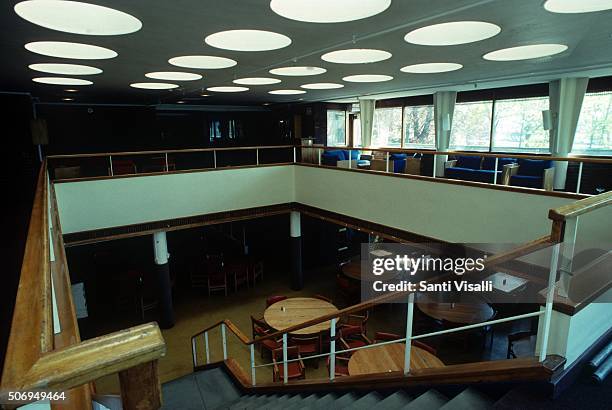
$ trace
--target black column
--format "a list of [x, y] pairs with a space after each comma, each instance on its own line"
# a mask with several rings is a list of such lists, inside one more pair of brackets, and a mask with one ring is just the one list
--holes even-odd
[[291, 286], [293, 290], [301, 290], [303, 287], [302, 257], [302, 242], [301, 237], [290, 237], [291, 247], [291, 264], [292, 282]]
[[158, 298], [159, 302], [158, 309], [159, 318], [158, 321], [161, 328], [167, 329], [173, 327], [175, 323], [172, 298], [172, 286], [170, 278], [169, 263], [158, 265], [156, 265], [158, 292]]

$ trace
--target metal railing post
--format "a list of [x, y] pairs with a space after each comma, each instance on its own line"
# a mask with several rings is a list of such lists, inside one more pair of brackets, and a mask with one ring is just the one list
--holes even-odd
[[581, 183], [583, 168], [583, 162], [580, 162], [579, 165], [579, 169], [577, 178], [577, 182], [576, 193], [579, 194], [580, 192]]
[[294, 145], [293, 150], [293, 163], [296, 163], [297, 161], [297, 149]]
[[410, 293], [408, 296], [407, 306], [406, 329], [405, 353], [404, 360], [404, 375], [407, 375], [410, 371], [411, 346], [412, 334], [413, 323], [414, 305], [414, 293]]
[[287, 354], [287, 333], [283, 334], [282, 342], [283, 356], [283, 382], [285, 385], [288, 381], [288, 371], [287, 364], [288, 366], [287, 359], [288, 361]]
[[543, 334], [542, 335], [542, 342], [540, 348], [539, 361], [541, 362], [545, 360], [547, 353], [549, 335], [555, 289], [556, 276], [559, 256], [560, 244], [558, 243], [554, 245], [553, 244], [550, 266], [548, 281], [548, 286], [546, 296], [546, 302], [544, 318], [544, 323], [542, 327]]
[[386, 154], [386, 171], [388, 174], [389, 170], [389, 167], [390, 155], [388, 151]]
[[352, 167], [352, 150], [349, 149], [348, 151], [349, 155], [348, 162], [348, 168], [351, 169]]
[[213, 157], [214, 167], [216, 170], [217, 166], [217, 159], [216, 150], [213, 150]]
[[330, 336], [330, 341], [329, 372], [330, 372], [329, 376], [330, 380], [334, 380], [335, 376], [335, 356], [336, 344], [335, 340], [336, 336], [336, 318], [331, 319]]
[[433, 157], [433, 163], [432, 170], [433, 168], [433, 173], [432, 177], [435, 178], [436, 178], [437, 168], [437, 158], [438, 156], [434, 154]]
[[562, 243], [562, 247], [559, 270], [560, 273], [558, 294], [562, 297], [568, 297], [573, 267], [573, 259], [575, 251], [579, 217], [577, 216], [573, 218], [568, 218], [565, 222], [564, 235], [564, 239]]
[[256, 165], [259, 165], [259, 148], [256, 148]]
[[208, 332], [205, 332], [204, 335], [205, 351], [206, 359], [206, 363], [209, 364], [210, 362], [209, 345]]
[[109, 155], [109, 168], [110, 176], [112, 176], [114, 175], [113, 168], [112, 155]]
[[322, 151], [319, 147], [318, 152], [318, 164], [319, 166], [321, 165], [321, 161]]
[[168, 158], [168, 154], [166, 151], [165, 156], [165, 171], [167, 172], [169, 171]]
[[250, 347], [251, 367], [251, 371], [252, 385], [255, 386], [256, 384], [256, 377], [255, 358], [255, 345], [251, 343]]
[[192, 338], [192, 355], [193, 363], [194, 367], [197, 366], [197, 362], [196, 345], [196, 339], [194, 338]]
[[493, 184], [497, 184], [498, 174], [498, 168], [499, 158], [497, 157], [495, 157], [494, 174], [494, 179]]
[[226, 360], [227, 360], [227, 349], [226, 330], [226, 326], [224, 322], [221, 326], [222, 341], [223, 351], [223, 359]]

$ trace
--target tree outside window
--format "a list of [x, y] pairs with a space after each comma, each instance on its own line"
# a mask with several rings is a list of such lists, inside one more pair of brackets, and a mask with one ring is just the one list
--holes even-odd
[[612, 155], [612, 92], [604, 92], [600, 93], [590, 93], [585, 95], [574, 141], [572, 152], [595, 155]]
[[490, 146], [490, 137], [493, 101], [479, 101], [477, 102], [459, 103], [455, 105], [450, 141], [450, 149], [461, 150], [489, 151]]
[[419, 148], [435, 148], [435, 133], [434, 110], [433, 106], [406, 106], [404, 109], [404, 125], [405, 129], [404, 142], [404, 147]]
[[392, 108], [386, 108], [376, 109], [374, 115], [374, 120], [372, 134], [372, 147], [401, 147], [402, 131], [402, 107], [394, 107]]
[[493, 151], [520, 152], [549, 152], [549, 132], [543, 128], [542, 117], [542, 111], [549, 109], [549, 99], [545, 97], [502, 100], [496, 100], [494, 108], [493, 137]]
[[347, 146], [346, 137], [346, 112], [339, 110], [327, 110], [327, 146]]

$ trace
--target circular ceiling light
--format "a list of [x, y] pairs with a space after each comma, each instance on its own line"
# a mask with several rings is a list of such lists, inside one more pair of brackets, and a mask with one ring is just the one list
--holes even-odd
[[70, 98], [66, 97], [67, 98], [62, 98], [63, 101], [74, 101], [74, 98]]
[[92, 85], [93, 82], [86, 80], [74, 78], [56, 77], [38, 77], [31, 80], [38, 83], [54, 85], [69, 85], [73, 86], [88, 85]]
[[330, 52], [325, 54], [321, 57], [324, 61], [343, 64], [355, 64], [372, 63], [386, 60], [392, 57], [392, 54], [384, 50], [370, 49], [347, 49]]
[[300, 86], [300, 87], [305, 89], [320, 90], [335, 89], [342, 88], [345, 86], [343, 84], [331, 83], [312, 83], [310, 84], [305, 84]]
[[318, 67], [304, 66], [297, 66], [295, 67], [285, 67], [273, 69], [269, 71], [271, 74], [285, 76], [306, 76], [317, 75], [325, 73], [327, 70], [323, 68]]
[[243, 85], [264, 85], [277, 84], [281, 82], [281, 80], [273, 78], [261, 77], [251, 77], [249, 78], [244, 78], [233, 80], [233, 83]]
[[118, 10], [102, 6], [82, 2], [61, 0], [27, 0], [15, 5], [14, 10], [22, 18], [32, 23], [49, 29], [76, 34], [93, 35], [121, 35], [136, 32], [142, 28], [142, 22], [133, 16]]
[[302, 90], [288, 89], [280, 89], [282, 90], [277, 90], [269, 91], [269, 94], [278, 95], [293, 95], [304, 94], [307, 92]]
[[78, 92], [78, 90], [74, 89], [66, 89], [63, 91], [73, 93]]
[[498, 50], [488, 53], [483, 56], [484, 59], [494, 61], [516, 61], [546, 57], [561, 53], [568, 49], [568, 46], [560, 44], [533, 44], [535, 45], [530, 45], [507, 48]]
[[364, 74], [362, 75], [353, 75], [344, 77], [342, 81], [362, 83], [373, 82], [383, 82], [392, 80], [394, 77], [386, 75], [370, 74]]
[[74, 75], [92, 75], [102, 73], [102, 70], [95, 67], [88, 66], [84, 65], [70, 64], [52, 63], [40, 63], [29, 65], [29, 68], [33, 70], [42, 72], [55, 74]]
[[203, 69], [220, 69], [232, 67], [238, 64], [236, 61], [228, 58], [214, 56], [196, 55], [191, 55], [189, 56], [181, 56], [172, 58], [168, 60], [169, 63], [176, 66], [188, 68]]
[[289, 37], [278, 33], [260, 30], [228, 30], [209, 35], [205, 38], [205, 42], [209, 45], [220, 49], [236, 51], [266, 51], [280, 49], [289, 46], [292, 41]]
[[353, 0], [271, 0], [270, 5], [271, 9], [276, 13], [286, 18], [305, 22], [324, 23], [332, 23], [352, 21], [370, 17], [383, 12], [390, 6], [392, 0], [360, 0], [358, 3]]
[[543, 7], [547, 10], [554, 13], [581, 13], [603, 11], [612, 9], [612, 0], [547, 0]]
[[501, 29], [499, 26], [491, 23], [479, 21], [460, 21], [456, 22], [451, 22], [432, 25], [420, 28], [410, 32], [403, 38], [406, 42], [419, 45], [436, 46], [443, 46], [463, 44], [475, 42], [490, 38], [500, 33]]
[[178, 81], [189, 81], [198, 80], [202, 79], [202, 75], [192, 73], [182, 72], [151, 72], [144, 75], [147, 77], [153, 79], [163, 80]]
[[107, 59], [116, 57], [118, 55], [115, 51], [102, 47], [80, 43], [51, 41], [39, 41], [26, 44], [25, 47], [28, 51], [47, 56], [62, 58], [94, 60], [95, 59]]
[[248, 91], [250, 89], [246, 87], [226, 86], [216, 86], [218, 87], [213, 87], [207, 88], [208, 91], [215, 92], [229, 93], [240, 92]]
[[456, 63], [424, 63], [422, 64], [417, 64], [406, 66], [400, 69], [400, 71], [407, 73], [425, 74], [428, 73], [441, 73], [453, 71], [463, 68], [463, 65]]
[[164, 90], [178, 88], [179, 86], [175, 84], [168, 83], [146, 82], [143, 82], [139, 83], [134, 83], [130, 84], [130, 87], [141, 89], [158, 90]]

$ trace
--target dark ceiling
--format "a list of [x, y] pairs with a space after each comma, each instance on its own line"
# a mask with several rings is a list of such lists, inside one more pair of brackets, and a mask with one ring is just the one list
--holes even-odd
[[[121, 36], [90, 36], [70, 34], [43, 28], [20, 18], [12, 9], [18, 1], [4, 1], [0, 7], [2, 69], [0, 80], [0, 91], [27, 92], [45, 102], [57, 102], [67, 95], [63, 89], [71, 87], [36, 84], [30, 79], [42, 75], [29, 69], [28, 64], [60, 62], [92, 65], [103, 70], [102, 74], [87, 77], [95, 85], [81, 87], [74, 102], [119, 103], [172, 103], [184, 97], [192, 98], [191, 103], [245, 105], [299, 101], [321, 101], [365, 95], [442, 88], [474, 82], [534, 76], [557, 76], [579, 71], [612, 72], [612, 11], [578, 14], [553, 14], [543, 8], [544, 0], [395, 0], [384, 13], [358, 21], [328, 24], [307, 23], [286, 19], [271, 11], [268, 0], [95, 0], [95, 4], [111, 7], [136, 16], [143, 24], [141, 31]], [[471, 44], [440, 47], [411, 45], [403, 40], [404, 35], [413, 29], [432, 24], [459, 20], [482, 20], [500, 25], [503, 31], [495, 37]], [[290, 36], [292, 45], [279, 50], [260, 52], [239, 52], [216, 49], [203, 42], [208, 34], [231, 29], [258, 29], [274, 31]], [[250, 91], [237, 94], [217, 94], [197, 99], [205, 87], [231, 85], [234, 78], [270, 75], [268, 69], [287, 65], [312, 65], [327, 68], [326, 74], [308, 77], [280, 77], [282, 84], [250, 87]], [[72, 41], [108, 47], [118, 52], [118, 57], [107, 60], [69, 60], [42, 56], [25, 50], [24, 43], [43, 40]], [[553, 57], [515, 62], [493, 62], [482, 59], [483, 54], [497, 49], [535, 43], [561, 43], [569, 46], [568, 50]], [[314, 82], [343, 82], [342, 77], [352, 74], [385, 74], [393, 76], [394, 80], [382, 83], [359, 84], [344, 82], [345, 88], [332, 90], [309, 90], [306, 94], [295, 96], [272, 96], [267, 91], [280, 88], [299, 88], [302, 84]], [[377, 63], [353, 65], [327, 63], [319, 57], [327, 51], [353, 47], [382, 49], [393, 53], [392, 59]], [[170, 91], [139, 90], [129, 87], [130, 83], [148, 81], [143, 74], [152, 71], [187, 71], [202, 74], [203, 80], [180, 83], [181, 88]], [[167, 62], [170, 57], [193, 54], [225, 56], [238, 61], [238, 66], [220, 70], [196, 70], [174, 67]], [[463, 70], [440, 74], [407, 74], [399, 71], [405, 65], [427, 62], [454, 62], [464, 64]]]

